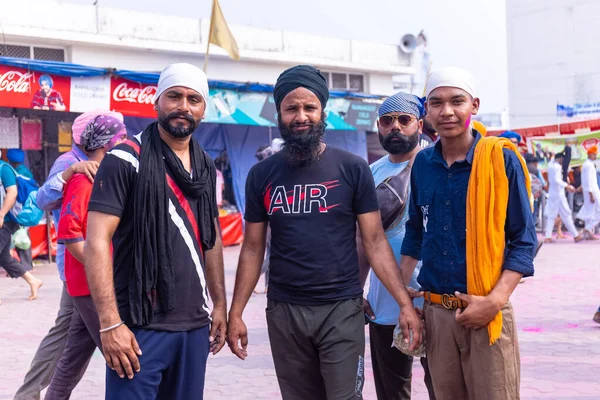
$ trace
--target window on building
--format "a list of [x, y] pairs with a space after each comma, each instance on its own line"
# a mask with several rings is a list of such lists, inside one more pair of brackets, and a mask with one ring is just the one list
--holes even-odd
[[327, 82], [329, 89], [334, 90], [348, 91], [357, 92], [365, 92], [364, 75], [360, 74], [352, 74], [340, 72], [322, 72]]
[[20, 45], [0, 44], [0, 55], [9, 57], [23, 58], [50, 61], [58, 61], [65, 62], [65, 48], [55, 48], [32, 46]]
[[27, 58], [31, 58], [31, 49], [29, 46], [9, 45], [0, 45], [0, 53], [4, 56], [8, 57]]
[[60, 48], [33, 47], [33, 59], [39, 60], [56, 61], [65, 62], [65, 50]]
[[332, 73], [331, 85], [331, 89], [338, 90], [346, 90], [347, 88], [347, 74], [339, 73]]
[[364, 92], [363, 77], [363, 75], [354, 74], [350, 74], [349, 77], [349, 84], [348, 86], [350, 91], [357, 92]]

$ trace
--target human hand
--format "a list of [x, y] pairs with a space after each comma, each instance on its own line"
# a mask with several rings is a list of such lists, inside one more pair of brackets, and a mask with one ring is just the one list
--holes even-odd
[[120, 378], [124, 378], [126, 374], [129, 379], [133, 379], [134, 373], [138, 373], [141, 369], [138, 357], [142, 355], [142, 352], [133, 333], [126, 325], [122, 325], [110, 331], [101, 333], [102, 350], [107, 364], [111, 369], [116, 371]]
[[479, 296], [464, 294], [458, 292], [454, 292], [456, 297], [466, 302], [467, 306], [464, 310], [460, 309], [456, 310], [455, 318], [458, 323], [468, 328], [478, 329], [487, 326], [502, 308], [491, 296]]
[[212, 320], [209, 338], [210, 344], [210, 351], [214, 356], [222, 349], [225, 344], [225, 340], [227, 333], [227, 316], [226, 307], [221, 307], [217, 308], [214, 308], [211, 317]]
[[567, 191], [573, 193], [577, 190], [571, 185], [567, 185], [566, 188]]
[[[422, 320], [417, 314], [414, 308], [412, 305], [401, 307], [399, 322], [405, 344], [410, 346], [408, 351], [413, 351], [418, 348], [422, 340]], [[412, 332], [412, 343], [409, 343], [411, 330]]]
[[422, 291], [418, 291], [412, 288], [407, 286], [406, 288], [408, 293], [411, 298], [412, 299], [422, 297], [424, 296], [424, 292]]
[[[230, 314], [229, 324], [228, 322], [227, 342], [229, 347], [233, 354], [242, 360], [245, 360], [247, 356], [248, 337], [247, 328], [241, 317], [233, 317]], [[238, 345], [241, 344], [241, 347]]]
[[74, 174], [79, 173], [86, 175], [90, 182], [93, 182], [99, 167], [99, 163], [96, 161], [81, 161], [70, 166], [63, 174], [63, 180], [68, 181]]
[[595, 203], [595, 198], [593, 194], [594, 193], [590, 193], [590, 201], [592, 204]]

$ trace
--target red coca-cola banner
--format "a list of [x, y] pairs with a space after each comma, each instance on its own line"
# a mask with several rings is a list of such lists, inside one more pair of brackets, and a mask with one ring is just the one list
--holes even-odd
[[69, 111], [70, 103], [71, 78], [67, 77], [45, 74], [8, 66], [0, 65], [0, 106], [6, 107], [27, 108], [61, 111]]
[[154, 109], [154, 101], [157, 90], [157, 85], [152, 85], [139, 83], [116, 77], [111, 77], [111, 88], [110, 109], [118, 111], [125, 115], [144, 117], [156, 117], [156, 112]]

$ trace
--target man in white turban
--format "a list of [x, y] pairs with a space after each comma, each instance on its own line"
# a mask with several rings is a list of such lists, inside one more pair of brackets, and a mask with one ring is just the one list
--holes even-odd
[[[216, 171], [214, 163], [192, 136], [204, 116], [208, 99], [207, 78], [201, 70], [189, 64], [173, 64], [161, 72], [155, 103], [158, 119], [132, 140], [118, 146], [105, 157], [97, 173], [89, 205], [85, 266], [90, 289], [99, 315], [102, 346], [107, 365], [106, 398], [117, 400], [171, 399], [175, 400], [202, 399], [206, 364], [209, 352], [216, 354], [223, 347], [226, 333], [226, 307], [222, 247], [217, 224], [218, 212], [215, 193]], [[208, 301], [209, 292], [213, 305], [212, 313]], [[111, 258], [111, 237], [114, 246]]]
[[[512, 400], [518, 398], [520, 377], [516, 327], [509, 297], [522, 278], [533, 274], [533, 256], [537, 241], [523, 167], [514, 147], [500, 148], [501, 155], [491, 157], [492, 163], [482, 164], [481, 154], [498, 138], [484, 138], [472, 127], [471, 118], [478, 113], [480, 103], [470, 73], [459, 68], [449, 67], [432, 72], [428, 80], [426, 106], [427, 116], [440, 138], [435, 145], [418, 153], [412, 166], [409, 214], [402, 244], [400, 265], [404, 281], [408, 282], [419, 260], [423, 262], [417, 281], [425, 301], [424, 309], [426, 353], [436, 400]], [[497, 234], [499, 223], [489, 234], [495, 245], [504, 245], [503, 257], [493, 258], [500, 261], [482, 268], [483, 263], [473, 263], [473, 247], [473, 237], [466, 230], [485, 207], [467, 208], [469, 181], [484, 168], [495, 168], [501, 161], [504, 166], [507, 197], [496, 202], [506, 209], [505, 229], [501, 229], [502, 235]], [[478, 185], [488, 189], [494, 182], [482, 173]], [[488, 287], [476, 292], [479, 282], [491, 283]], [[497, 280], [492, 284], [488, 270], [492, 270]], [[493, 254], [483, 248], [484, 256]]]

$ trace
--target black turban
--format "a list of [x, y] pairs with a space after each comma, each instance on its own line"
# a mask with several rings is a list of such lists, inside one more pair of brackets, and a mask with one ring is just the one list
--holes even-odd
[[313, 66], [305, 65], [298, 65], [284, 71], [278, 78], [274, 88], [274, 100], [278, 111], [279, 111], [281, 103], [287, 94], [300, 87], [306, 88], [316, 95], [324, 109], [329, 98], [329, 91], [326, 80], [319, 70]]

